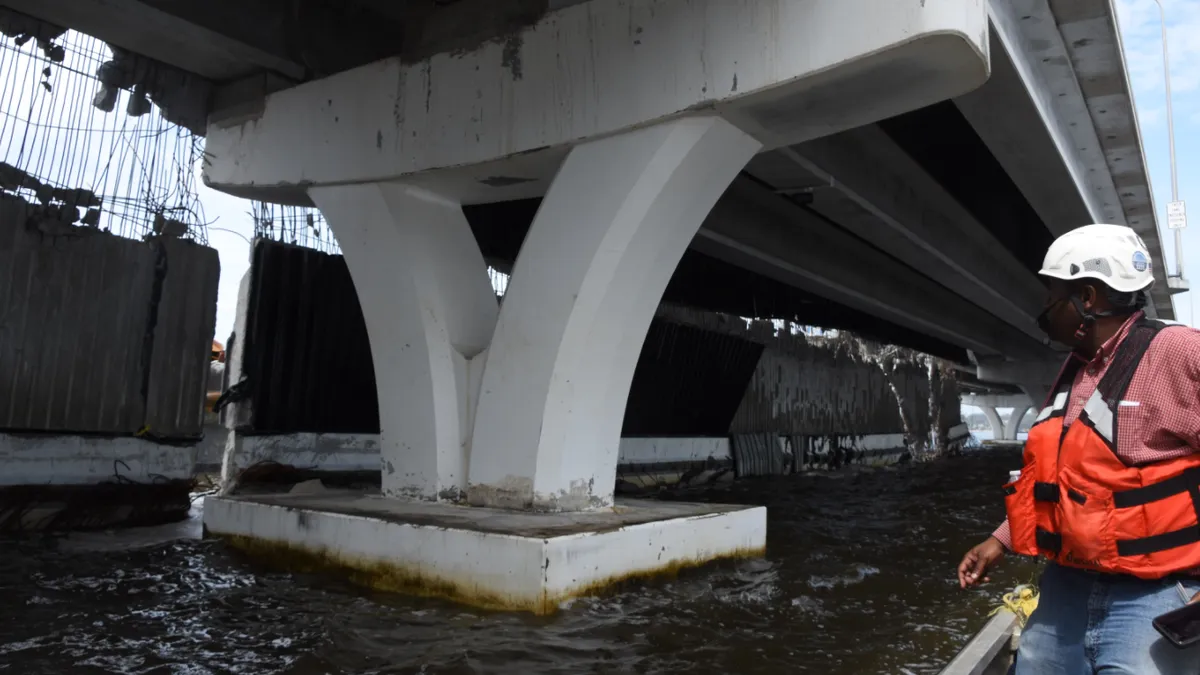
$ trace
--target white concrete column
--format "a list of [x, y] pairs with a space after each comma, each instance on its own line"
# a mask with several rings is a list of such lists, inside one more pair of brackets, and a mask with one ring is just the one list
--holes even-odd
[[986, 417], [993, 432], [995, 440], [1003, 440], [1005, 428], [995, 407], [985, 406], [980, 408]]
[[654, 312], [672, 272], [713, 204], [761, 145], [719, 117], [691, 117], [666, 122], [575, 146], [559, 169], [524, 242], [507, 293], [484, 372], [472, 450], [468, 498], [472, 504], [555, 510], [576, 510], [611, 505], [621, 423], [634, 367]]
[[1017, 440], [1019, 429], [1021, 422], [1029, 410], [1031, 406], [1018, 406], [1013, 409], [1008, 421], [1004, 424], [1003, 435], [1003, 440], [1013, 441]]
[[346, 257], [369, 333], [377, 385], [381, 427], [382, 486], [385, 496], [458, 499], [466, 485], [473, 408], [488, 344], [496, 322], [498, 304], [486, 272], [486, 266], [460, 206], [417, 187], [397, 182], [311, 188], [309, 194], [330, 224]]

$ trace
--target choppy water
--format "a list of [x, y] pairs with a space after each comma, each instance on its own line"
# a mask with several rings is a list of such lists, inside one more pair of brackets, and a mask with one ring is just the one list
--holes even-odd
[[[192, 539], [154, 544], [155, 531], [38, 542], [0, 542], [0, 672], [25, 675], [72, 673], [284, 673], [298, 675], [366, 673], [727, 673], [920, 674], [937, 672], [981, 625], [1003, 591], [1035, 574], [1032, 564], [1009, 559], [989, 587], [968, 593], [958, 589], [954, 569], [964, 550], [984, 537], [1003, 516], [998, 487], [1018, 461], [1016, 452], [987, 453], [930, 464], [735, 483], [728, 491], [700, 496], [711, 501], [764, 504], [770, 509], [767, 559], [724, 564], [605, 597], [574, 601], [552, 618], [484, 612], [442, 602], [371, 593], [328, 578], [274, 573], [257, 567], [215, 542]], [[195, 537], [199, 525], [194, 519], [183, 530]]]

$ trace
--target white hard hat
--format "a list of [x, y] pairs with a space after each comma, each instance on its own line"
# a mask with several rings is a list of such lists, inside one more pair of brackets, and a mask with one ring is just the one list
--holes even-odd
[[1125, 226], [1106, 224], [1094, 224], [1080, 227], [1061, 236], [1052, 243], [1046, 253], [1040, 275], [1066, 280], [1089, 278], [1100, 281], [1118, 292], [1130, 293], [1149, 288], [1154, 282], [1151, 258], [1145, 244], [1133, 229]]

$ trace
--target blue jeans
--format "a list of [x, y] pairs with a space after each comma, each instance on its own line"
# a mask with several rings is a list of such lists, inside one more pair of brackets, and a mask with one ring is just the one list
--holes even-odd
[[[1039, 604], [1022, 633], [1014, 673], [1020, 675], [1200, 675], [1200, 647], [1179, 649], [1161, 637], [1152, 624], [1153, 617], [1185, 605], [1176, 588], [1177, 581], [1149, 581], [1128, 577], [1105, 576], [1051, 564], [1043, 574], [1039, 587]], [[1200, 579], [1182, 581], [1190, 598], [1200, 591]]]

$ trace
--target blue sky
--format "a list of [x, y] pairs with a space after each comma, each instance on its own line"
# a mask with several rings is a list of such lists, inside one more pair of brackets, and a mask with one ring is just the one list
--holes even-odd
[[[1153, 0], [1117, 0], [1118, 11], [1151, 180], [1170, 273], [1175, 273], [1173, 236], [1166, 228], [1166, 206], [1170, 199], [1170, 176], [1159, 12]], [[1166, 9], [1170, 50], [1180, 197], [1191, 205], [1191, 219], [1194, 225], [1183, 232], [1186, 275], [1200, 281], [1200, 111], [1200, 0], [1163, 0]], [[233, 230], [210, 229], [209, 240], [221, 254], [222, 276], [218, 305], [217, 340], [225, 341], [231, 331], [236, 304], [237, 286], [248, 265], [248, 239], [252, 232], [248, 202], [201, 187], [201, 196], [207, 216], [219, 219], [212, 227]], [[1177, 320], [1194, 326], [1192, 293], [1175, 296]]]
[[[1200, 128], [1200, 0], [1162, 0], [1166, 12], [1175, 131], [1176, 159], [1180, 198], [1189, 205], [1190, 225], [1183, 233], [1184, 268], [1186, 277], [1200, 281]], [[1175, 273], [1174, 236], [1166, 227], [1166, 207], [1171, 198], [1169, 150], [1160, 15], [1154, 0], [1117, 0], [1118, 11], [1142, 134], [1169, 271]], [[1193, 293], [1175, 296], [1175, 308], [1178, 321], [1195, 326]]]

